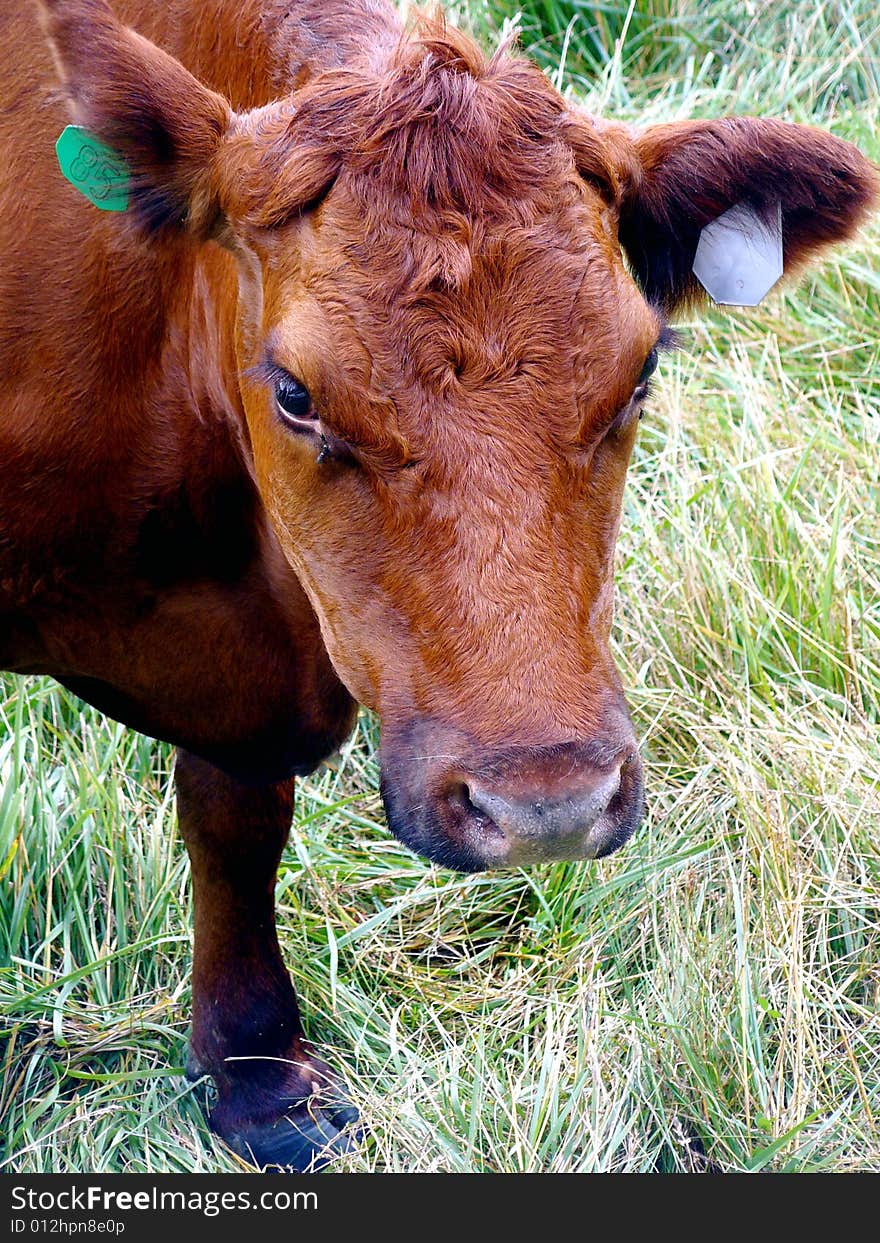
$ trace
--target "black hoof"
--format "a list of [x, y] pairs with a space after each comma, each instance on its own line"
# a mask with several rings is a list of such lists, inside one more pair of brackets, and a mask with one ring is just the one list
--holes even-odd
[[259, 1168], [271, 1172], [316, 1172], [324, 1168], [337, 1157], [354, 1149], [363, 1135], [357, 1124], [359, 1116], [357, 1111], [348, 1101], [326, 1102], [320, 1106], [314, 1101], [296, 1106], [275, 1122], [255, 1123], [227, 1133], [220, 1131], [222, 1137], [233, 1151]]

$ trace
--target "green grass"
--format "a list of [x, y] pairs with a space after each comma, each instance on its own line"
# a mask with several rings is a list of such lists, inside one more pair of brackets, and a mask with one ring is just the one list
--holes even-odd
[[[880, 284], [877, 227], [756, 312], [711, 312], [684, 327], [688, 350], [664, 360], [629, 478], [619, 553], [616, 652], [646, 757], [650, 807], [643, 832], [610, 861], [464, 878], [427, 866], [388, 837], [377, 792], [376, 723], [366, 717], [336, 766], [303, 783], [278, 889], [280, 931], [312, 1036], [345, 1072], [370, 1130], [366, 1146], [340, 1164], [348, 1170], [880, 1170], [880, 1164]], [[179, 1077], [188, 1019], [190, 898], [170, 783], [170, 750], [113, 725], [48, 682], [0, 680], [0, 1128], [6, 1169], [25, 1171], [205, 1171], [243, 1168], [207, 1131], [195, 1091]], [[880, 157], [878, 22], [874, 0], [765, 4], [663, 2], [601, 5], [546, 3], [525, 5], [525, 40], [557, 72], [571, 16], [564, 81], [593, 109], [633, 118], [699, 116], [734, 110], [817, 120]], [[497, 29], [506, 6], [471, 4], [471, 22]]]

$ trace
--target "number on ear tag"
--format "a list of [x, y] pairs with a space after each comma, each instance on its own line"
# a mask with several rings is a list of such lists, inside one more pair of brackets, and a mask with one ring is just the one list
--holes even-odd
[[761, 217], [750, 205], [740, 202], [704, 227], [701, 233], [693, 265], [693, 272], [714, 301], [720, 305], [757, 306], [783, 274], [782, 220], [781, 203], [777, 203], [768, 216]]
[[62, 174], [80, 193], [101, 210], [119, 212], [127, 210], [129, 201], [129, 175], [127, 167], [119, 155], [84, 128], [72, 125], [65, 128], [56, 143], [56, 153]]

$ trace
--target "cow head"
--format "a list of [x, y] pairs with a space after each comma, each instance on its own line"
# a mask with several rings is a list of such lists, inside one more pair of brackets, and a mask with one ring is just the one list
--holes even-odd
[[533, 65], [502, 50], [488, 61], [468, 39], [441, 26], [424, 26], [389, 53], [321, 74], [280, 102], [239, 115], [167, 55], [117, 23], [101, 0], [43, 4], [75, 118], [124, 154], [132, 173], [133, 213], [161, 246], [169, 228], [226, 245], [239, 263], [238, 342], [242, 393], [259, 485], [281, 543], [312, 601], [333, 663], [352, 693], [382, 716], [383, 797], [396, 835], [430, 858], [465, 869], [608, 854], [630, 837], [641, 815], [643, 783], [637, 745], [610, 650], [613, 559], [626, 470], [669, 316], [700, 293], [690, 269], [702, 226], [741, 200], [767, 212], [781, 199], [786, 267], [793, 270], [822, 244], [849, 236], [866, 212], [876, 186], [873, 169], [854, 148], [817, 129], [749, 118], [660, 125], [640, 130], [597, 122], [576, 112]]

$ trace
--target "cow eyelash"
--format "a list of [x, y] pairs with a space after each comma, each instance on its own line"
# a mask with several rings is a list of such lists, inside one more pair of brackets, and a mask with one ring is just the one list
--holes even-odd
[[248, 381], [268, 387], [272, 386], [284, 380], [291, 380], [295, 378], [285, 369], [270, 358], [267, 358], [242, 372], [242, 377]]
[[[634, 393], [634, 398], [642, 406], [648, 403], [654, 391], [654, 382], [652, 378], [648, 378], [638, 386]], [[639, 418], [641, 419], [644, 411], [640, 411]]]
[[663, 324], [655, 348], [660, 354], [665, 354], [677, 351], [682, 348], [682, 339], [681, 335], [678, 331], [667, 324]]

